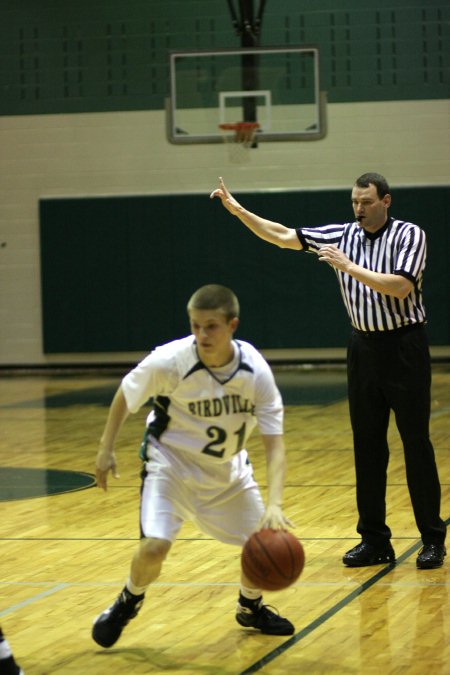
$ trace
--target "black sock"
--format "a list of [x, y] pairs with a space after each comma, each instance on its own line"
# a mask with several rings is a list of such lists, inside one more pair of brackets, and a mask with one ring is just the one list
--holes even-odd
[[253, 599], [249, 599], [244, 596], [240, 592], [239, 597], [239, 604], [244, 607], [251, 609], [257, 609], [262, 599], [262, 596], [254, 600]]
[[145, 595], [146, 594], [139, 595], [135, 595], [130, 592], [126, 586], [125, 586], [122, 592], [123, 597], [125, 601], [126, 602], [132, 604], [136, 604], [144, 599]]

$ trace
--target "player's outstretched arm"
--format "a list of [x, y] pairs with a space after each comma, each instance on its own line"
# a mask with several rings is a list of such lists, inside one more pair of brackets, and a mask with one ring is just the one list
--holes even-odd
[[224, 207], [233, 215], [239, 218], [242, 223], [255, 234], [262, 239], [281, 248], [288, 248], [300, 250], [302, 247], [295, 230], [278, 223], [265, 219], [247, 210], [234, 198], [226, 187], [222, 178], [219, 178], [219, 187], [211, 193], [210, 198], [218, 197], [221, 201]]
[[266, 455], [266, 465], [268, 489], [266, 510], [264, 515], [259, 524], [259, 528], [286, 529], [295, 525], [284, 515], [282, 508], [282, 498], [286, 468], [286, 462], [284, 440], [282, 435], [262, 435], [262, 439], [265, 447]]
[[115, 440], [121, 427], [129, 413], [124, 395], [121, 386], [119, 386], [110, 407], [105, 427], [101, 438], [96, 460], [96, 474], [97, 486], [106, 491], [108, 474], [110, 471], [115, 479], [120, 478], [117, 468], [116, 458], [114, 448]]

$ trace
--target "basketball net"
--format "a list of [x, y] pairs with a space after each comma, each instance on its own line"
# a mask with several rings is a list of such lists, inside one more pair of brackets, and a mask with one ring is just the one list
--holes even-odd
[[224, 142], [227, 147], [230, 160], [235, 163], [243, 163], [250, 160], [249, 149], [256, 146], [254, 145], [256, 132], [260, 128], [260, 124], [256, 122], [238, 122], [234, 123], [223, 123], [219, 125]]

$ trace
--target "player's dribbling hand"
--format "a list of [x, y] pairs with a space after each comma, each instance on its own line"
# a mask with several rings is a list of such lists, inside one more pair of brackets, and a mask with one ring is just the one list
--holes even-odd
[[236, 215], [242, 208], [241, 206], [228, 190], [225, 185], [222, 176], [219, 179], [219, 187], [210, 194], [210, 198], [217, 197], [221, 199], [223, 205], [231, 214]]
[[266, 510], [258, 525], [258, 529], [268, 528], [276, 530], [277, 529], [281, 529], [285, 530], [289, 527], [296, 528], [292, 521], [285, 516], [281, 508], [276, 505], [268, 505]]
[[101, 488], [105, 491], [107, 491], [107, 480], [109, 471], [111, 471], [113, 478], [118, 479], [120, 476], [117, 470], [117, 465], [115, 455], [115, 453], [100, 446], [97, 456], [96, 463], [96, 478], [97, 486]]

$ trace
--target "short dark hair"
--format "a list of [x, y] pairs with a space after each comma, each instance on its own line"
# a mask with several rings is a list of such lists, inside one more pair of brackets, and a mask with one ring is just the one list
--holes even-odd
[[193, 309], [204, 310], [214, 310], [221, 311], [225, 316], [228, 321], [239, 316], [240, 309], [237, 297], [230, 289], [224, 286], [216, 284], [208, 284], [198, 289], [191, 297], [188, 303], [187, 308], [188, 312]]
[[360, 188], [365, 187], [369, 187], [370, 184], [373, 184], [376, 188], [377, 194], [380, 199], [384, 197], [385, 195], [390, 194], [390, 189], [386, 179], [381, 175], [377, 173], [373, 172], [369, 172], [362, 175], [355, 181], [355, 185]]

